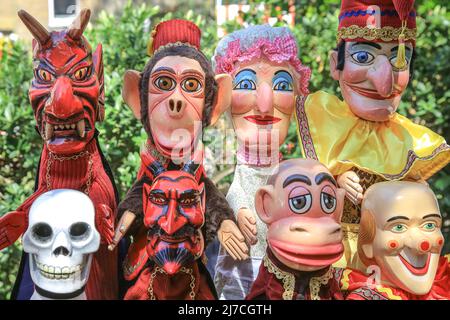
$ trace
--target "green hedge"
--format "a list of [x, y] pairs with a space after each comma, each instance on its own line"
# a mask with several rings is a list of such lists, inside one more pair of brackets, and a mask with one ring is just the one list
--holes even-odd
[[[112, 168], [122, 197], [134, 180], [139, 163], [139, 147], [145, 139], [145, 133], [121, 98], [122, 75], [126, 69], [142, 70], [148, 58], [145, 54], [149, 31], [145, 26], [146, 19], [150, 18], [152, 26], [161, 20], [177, 17], [191, 19], [202, 28], [202, 47], [207, 56], [211, 57], [218, 40], [216, 23], [209, 15], [197, 16], [192, 12], [180, 9], [176, 13], [163, 15], [154, 7], [128, 4], [117, 17], [103, 11], [85, 34], [93, 47], [99, 43], [103, 44], [105, 72], [106, 104], [106, 121], [98, 125], [102, 147]], [[27, 93], [32, 73], [30, 49], [20, 42], [12, 43], [1, 41], [0, 49], [0, 215], [12, 210], [32, 193], [35, 175], [41, 148], [41, 139], [36, 133], [34, 120]], [[419, 38], [417, 42], [418, 56], [415, 67], [414, 79], [402, 101], [400, 112], [417, 122], [425, 125], [445, 136], [449, 141], [450, 95], [450, 64], [446, 61], [450, 54], [448, 43], [448, 30], [450, 18], [445, 1], [427, 1], [419, 4]], [[302, 61], [312, 68], [311, 91], [322, 89], [339, 95], [338, 84], [329, 77], [328, 51], [335, 46], [335, 35], [339, 7], [335, 1], [325, 0], [308, 1], [302, 0], [296, 4], [296, 25], [293, 30], [300, 44], [300, 54]], [[20, 257], [20, 243], [0, 252], [0, 299], [8, 298], [15, 278]], [[450, 212], [450, 197], [444, 197], [450, 186], [450, 170], [448, 166], [431, 180], [431, 186], [438, 196], [443, 215], [447, 217]], [[294, 123], [290, 128], [287, 144], [282, 148], [287, 157], [299, 157], [299, 152]], [[286, 10], [286, 5], [277, 5], [277, 1], [266, 1], [273, 17]], [[251, 24], [262, 23], [262, 14], [255, 11], [244, 15], [244, 20]], [[232, 21], [225, 26], [228, 32], [241, 27]], [[218, 183], [226, 186], [232, 176], [228, 176]], [[447, 241], [446, 253], [450, 247], [450, 241]], [[444, 229], [448, 234], [448, 223]]]

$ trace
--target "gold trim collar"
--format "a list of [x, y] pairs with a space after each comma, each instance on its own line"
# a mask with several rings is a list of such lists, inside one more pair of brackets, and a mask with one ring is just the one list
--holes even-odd
[[[294, 292], [295, 286], [295, 276], [291, 273], [282, 270], [275, 265], [266, 254], [263, 259], [263, 265], [267, 268], [268, 272], [275, 275], [277, 279], [281, 280], [283, 284], [284, 291], [282, 295], [283, 300], [292, 300]], [[326, 285], [333, 276], [331, 266], [328, 270], [324, 275], [317, 277], [313, 277], [310, 279], [309, 286], [310, 290], [311, 300], [320, 300], [319, 292], [322, 285]]]

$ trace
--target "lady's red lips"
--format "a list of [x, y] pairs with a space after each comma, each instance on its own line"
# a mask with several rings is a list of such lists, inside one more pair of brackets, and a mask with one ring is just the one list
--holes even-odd
[[251, 116], [247, 116], [243, 118], [249, 121], [258, 125], [270, 125], [278, 122], [282, 120], [281, 119], [276, 117], [270, 116], [253, 115]]

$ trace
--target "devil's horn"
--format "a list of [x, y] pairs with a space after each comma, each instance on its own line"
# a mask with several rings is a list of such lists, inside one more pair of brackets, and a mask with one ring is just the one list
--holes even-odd
[[18, 13], [19, 18], [21, 19], [27, 28], [31, 33], [41, 46], [43, 46], [47, 44], [47, 43], [51, 38], [50, 34], [42, 24], [41, 24], [32, 16], [27, 12], [24, 10], [19, 10]]
[[150, 164], [147, 166], [148, 170], [152, 173], [153, 177], [154, 178], [155, 178], [160, 174], [163, 172], [167, 171], [166, 170], [161, 163], [155, 160]]
[[191, 174], [191, 175], [195, 176], [196, 173], [200, 165], [200, 164], [195, 163], [193, 160], [191, 160], [187, 162], [183, 165], [182, 171], [184, 171]]
[[82, 9], [79, 14], [72, 23], [67, 33], [73, 40], [80, 40], [83, 33], [88, 23], [90, 18], [91, 12], [89, 9]]

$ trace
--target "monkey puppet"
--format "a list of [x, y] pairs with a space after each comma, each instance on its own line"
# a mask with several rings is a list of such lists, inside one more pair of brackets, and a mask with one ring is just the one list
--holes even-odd
[[415, 45], [416, 33], [416, 13], [413, 7], [414, 0], [342, 0], [339, 22], [337, 49], [330, 53], [330, 63], [331, 75], [339, 83], [344, 101], [330, 94], [320, 91], [298, 100], [296, 113], [299, 129], [298, 133], [304, 157], [317, 159], [326, 165], [337, 179], [339, 185], [347, 191], [347, 200], [344, 208], [343, 223], [346, 251], [344, 257], [338, 265], [356, 267], [360, 265], [355, 254], [359, 220], [359, 205], [365, 190], [374, 183], [383, 181], [402, 180], [426, 180], [450, 162], [450, 147], [442, 137], [425, 127], [416, 124], [396, 112], [413, 72], [413, 64], [416, 53]]
[[253, 285], [246, 299], [253, 300], [263, 299], [276, 300], [298, 300], [343, 299], [337, 278], [342, 269], [337, 270], [330, 266], [340, 259], [344, 251], [343, 240], [340, 223], [345, 195], [345, 190], [337, 187], [337, 183], [326, 167], [317, 161], [309, 159], [291, 159], [280, 163], [278, 171], [269, 178], [267, 185], [258, 189], [255, 198], [256, 210], [262, 221], [267, 224], [267, 252], [260, 267], [258, 276]]
[[166, 171], [160, 163], [154, 161], [150, 167], [155, 177], [150, 185], [144, 183], [143, 196], [144, 224], [147, 230], [146, 249], [150, 262], [147, 267], [141, 273], [137, 281], [127, 292], [125, 299], [156, 300], [178, 299], [201, 300], [207, 300], [216, 299], [215, 289], [210, 275], [202, 261], [204, 247], [205, 247], [202, 229], [205, 221], [205, 196], [203, 183], [199, 184], [195, 176], [199, 165], [188, 161], [180, 171]]
[[259, 267], [266, 250], [266, 225], [256, 216], [254, 203], [256, 190], [266, 184], [268, 178], [281, 159], [280, 147], [285, 141], [294, 109], [296, 95], [307, 95], [310, 69], [302, 65], [297, 55], [298, 50], [295, 38], [288, 28], [259, 25], [237, 31], [225, 36], [219, 43], [215, 51], [216, 73], [229, 73], [233, 78], [233, 87], [230, 113], [238, 144], [236, 167], [233, 180], [227, 195], [227, 199], [237, 217], [238, 225], [250, 247], [250, 260], [236, 261], [232, 254], [228, 255], [220, 248], [217, 261], [215, 283], [220, 297], [226, 299], [244, 299], [257, 275]]
[[[118, 299], [117, 251], [110, 252], [107, 247], [114, 235], [114, 214], [117, 206], [118, 195], [110, 168], [102, 153], [97, 139], [96, 122], [104, 120], [104, 91], [102, 49], [100, 43], [94, 52], [83, 33], [90, 19], [90, 10], [84, 8], [71, 25], [63, 30], [49, 32], [34, 18], [22, 9], [17, 13], [33, 37], [33, 69], [34, 74], [29, 91], [29, 97], [36, 121], [36, 128], [43, 140], [43, 145], [36, 180], [35, 191], [17, 210], [0, 217], [0, 250], [13, 244], [28, 227], [28, 212], [35, 199], [45, 192], [56, 189], [73, 189], [84, 192], [93, 201], [96, 211], [95, 219], [96, 227], [101, 236], [102, 243], [93, 258], [91, 272], [86, 289], [87, 299]], [[23, 255], [15, 287], [12, 295], [13, 299], [29, 299], [34, 287], [30, 274], [30, 262], [27, 255]]]
[[[152, 56], [142, 73], [135, 71], [127, 71], [124, 77], [123, 97], [135, 116], [140, 119], [148, 135], [148, 141], [141, 155], [141, 167], [138, 173], [138, 179], [119, 206], [118, 214], [120, 219], [114, 240], [114, 244], [125, 234], [132, 235], [134, 240], [124, 265], [126, 279], [134, 279], [148, 258], [145, 248], [146, 231], [143, 227], [142, 196], [142, 188], [144, 181], [153, 179], [153, 174], [147, 167], [156, 160], [167, 170], [179, 170], [182, 164], [192, 160], [201, 165], [203, 155], [201, 145], [202, 129], [215, 122], [230, 103], [231, 79], [229, 75], [219, 75], [215, 77], [209, 62], [200, 49], [200, 30], [194, 23], [184, 20], [170, 20], [158, 24], [153, 31], [149, 46]], [[243, 236], [234, 222], [234, 216], [225, 198], [207, 177], [206, 177], [202, 164], [196, 174], [199, 181], [205, 185], [206, 207], [204, 233], [207, 244], [217, 235], [222, 244], [229, 250], [233, 250], [239, 258], [246, 259], [248, 250]]]
[[358, 240], [358, 254], [366, 268], [364, 272], [350, 269], [346, 269], [343, 273], [340, 281], [342, 290], [347, 292], [347, 300], [423, 300], [450, 299], [450, 257], [440, 257], [444, 239], [441, 231], [442, 219], [435, 195], [427, 185], [415, 182], [399, 181], [393, 182], [383, 182], [372, 185], [366, 192], [362, 203], [360, 229]]

